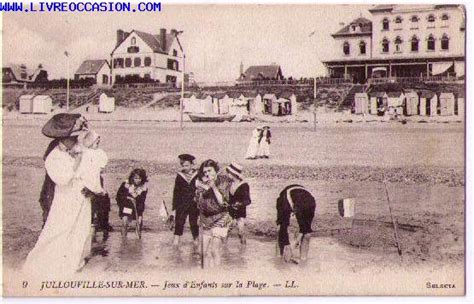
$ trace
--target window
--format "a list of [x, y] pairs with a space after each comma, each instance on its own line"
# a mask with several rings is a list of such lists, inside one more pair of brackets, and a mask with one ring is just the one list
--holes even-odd
[[104, 84], [108, 84], [108, 76], [106, 75], [102, 75], [102, 83]]
[[144, 65], [148, 67], [149, 66], [151, 66], [151, 57], [145, 57], [144, 61]]
[[350, 46], [348, 42], [346, 42], [348, 41], [344, 42], [343, 47], [343, 51], [344, 55], [350, 55]]
[[145, 75], [144, 73], [144, 79], [151, 79], [151, 74], [150, 73], [146, 73]]
[[364, 41], [360, 41], [359, 46], [360, 50], [360, 54], [363, 55], [367, 54], [366, 53], [366, 43]]
[[442, 21], [446, 21], [449, 20], [449, 15], [447, 14], [443, 14], [441, 18]]
[[435, 21], [435, 16], [432, 14], [431, 14], [427, 17], [427, 21], [430, 23], [434, 23]]
[[397, 36], [395, 39], [394, 44], [395, 42], [395, 52], [401, 52], [401, 48], [402, 40], [400, 36]]
[[136, 39], [137, 38], [133, 37], [131, 39], [131, 45], [134, 46], [136, 45]]
[[141, 66], [141, 59], [140, 57], [136, 57], [135, 59], [134, 57], [134, 66], [137, 67]]
[[174, 57], [178, 56], [178, 54], [177, 50], [173, 49], [173, 56], [176, 56]]
[[418, 52], [419, 44], [419, 39], [415, 36], [413, 36], [411, 40], [411, 51], [414, 52]]
[[419, 19], [417, 15], [413, 15], [410, 20], [411, 20], [412, 23], [416, 23], [420, 20]]
[[384, 18], [382, 22], [382, 29], [385, 30], [389, 30], [389, 20], [386, 18]]
[[115, 58], [114, 61], [114, 68], [123, 68], [124, 66], [124, 59], [122, 58]]
[[172, 59], [168, 59], [167, 64], [167, 68], [171, 70], [175, 70], [177, 71], [179, 70], [179, 66], [178, 61]]
[[402, 19], [401, 16], [397, 16], [395, 19], [395, 23], [397, 24], [401, 24], [402, 23]]
[[444, 50], [449, 50], [449, 36], [448, 38], [447, 34], [444, 34], [441, 39], [441, 49]]
[[125, 67], [129, 68], [130, 66], [131, 68], [132, 62], [131, 58], [126, 58], [125, 61]]
[[427, 40], [427, 50], [430, 51], [434, 51], [435, 49], [435, 38], [431, 35], [430, 35]]
[[389, 43], [388, 39], [384, 38], [382, 42], [382, 52], [384, 53], [388, 53], [389, 51]]

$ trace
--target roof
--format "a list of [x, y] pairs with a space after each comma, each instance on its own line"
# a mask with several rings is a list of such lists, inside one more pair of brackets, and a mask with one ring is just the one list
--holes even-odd
[[[334, 34], [332, 34], [333, 37], [342, 36], [360, 35], [364, 35], [371, 34], [372, 32], [372, 22], [368, 19], [361, 17], [359, 17], [344, 27]], [[356, 25], [360, 26], [360, 31], [355, 32], [350, 30], [351, 26], [354, 26], [352, 25]]]
[[371, 97], [375, 97], [379, 98], [383, 97], [387, 95], [386, 92], [382, 92], [380, 91], [378, 92], [371, 92]]
[[[178, 38], [170, 32], [166, 33], [166, 45], [165, 49], [161, 44], [161, 38], [160, 34], [153, 35], [153, 34], [135, 30], [133, 30], [129, 33], [125, 33], [126, 38], [117, 45], [112, 52], [112, 53], [134, 32], [156, 53], [160, 53], [169, 54], [173, 40]], [[179, 45], [181, 45], [178, 40]]]
[[360, 93], [355, 93], [355, 97], [364, 97], [364, 98], [368, 96], [368, 94], [366, 93], [358, 92]]
[[[11, 64], [3, 67], [3, 69], [10, 69], [16, 81], [23, 82], [34, 82], [36, 79], [39, 73], [45, 69], [38, 67], [35, 69], [29, 69], [25, 67], [27, 66], [15, 64]], [[26, 73], [21, 73], [24, 71]]]
[[231, 98], [238, 98], [242, 96], [240, 95], [244, 95], [240, 92], [239, 92], [233, 91], [235, 92], [229, 92], [227, 95]]
[[451, 92], [445, 92], [440, 94], [440, 98], [454, 98], [454, 94]]
[[82, 63], [78, 69], [75, 74], [89, 74], [96, 75], [100, 70], [104, 64], [108, 64], [107, 60], [103, 59], [98, 59], [100, 60], [86, 60]]
[[263, 99], [271, 99], [276, 98], [275, 94], [264, 94], [263, 97]]
[[406, 92], [405, 95], [407, 97], [414, 96], [418, 97], [418, 96], [417, 92], [413, 91], [408, 91], [410, 92]]
[[213, 98], [221, 99], [225, 97], [227, 94], [224, 92], [220, 92], [212, 94]]
[[433, 98], [436, 94], [432, 91], [427, 90], [423, 90], [422, 92], [421, 90], [420, 96], [421, 98], [425, 98], [429, 99]]
[[278, 96], [281, 98], [289, 99], [294, 95], [296, 96], [293, 92], [289, 91], [285, 91], [283, 92]]
[[261, 65], [259, 66], [251, 66], [245, 71], [243, 75], [241, 75], [241, 79], [250, 80], [265, 78], [272, 79], [276, 79], [278, 76], [278, 74], [281, 74], [281, 69], [280, 65]]
[[403, 96], [403, 92], [399, 91], [389, 91], [391, 92], [387, 92], [387, 96], [390, 98], [397, 98], [401, 96], [402, 94]]
[[244, 97], [249, 98], [253, 98], [257, 97], [258, 93], [257, 92], [253, 92], [252, 91], [248, 92], [245, 92], [243, 93]]
[[396, 6], [392, 4], [381, 4], [383, 5], [378, 5], [368, 10], [372, 13], [373, 12], [390, 11]]

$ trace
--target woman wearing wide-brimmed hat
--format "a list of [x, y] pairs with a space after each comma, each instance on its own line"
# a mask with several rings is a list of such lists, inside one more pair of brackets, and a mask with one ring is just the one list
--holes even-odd
[[63, 116], [61, 117], [54, 116], [43, 128], [43, 133], [51, 137], [57, 136], [58, 144], [47, 156], [45, 162], [46, 171], [54, 184], [54, 196], [48, 218], [34, 248], [29, 254], [23, 267], [25, 272], [30, 275], [38, 275], [42, 277], [46, 274], [50, 277], [72, 274], [80, 269], [85, 263], [85, 257], [90, 253], [91, 245], [90, 231], [91, 221], [91, 209], [90, 198], [86, 194], [89, 189], [93, 189], [95, 185], [90, 185], [77, 173], [82, 160], [82, 156], [77, 144], [77, 136], [72, 136], [75, 131], [77, 116]]
[[271, 133], [270, 128], [268, 125], [264, 125], [261, 130], [259, 139], [258, 156], [260, 158], [269, 158], [270, 154]]
[[246, 154], [245, 158], [248, 159], [253, 159], [257, 158], [259, 143], [259, 138], [262, 128], [259, 126], [252, 131], [252, 134]]
[[245, 229], [246, 207], [251, 204], [250, 192], [250, 188], [248, 183], [244, 179], [242, 172], [243, 168], [239, 164], [235, 163], [231, 163], [226, 169], [227, 172], [232, 180], [230, 188], [229, 203], [229, 213], [232, 218], [237, 222], [238, 234], [241, 241], [241, 244], [245, 245], [246, 243]]

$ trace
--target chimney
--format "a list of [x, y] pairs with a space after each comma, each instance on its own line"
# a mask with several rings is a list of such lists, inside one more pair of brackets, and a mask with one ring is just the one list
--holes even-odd
[[116, 46], [117, 46], [124, 40], [125, 36], [125, 34], [123, 30], [119, 29], [117, 31], [117, 37]]
[[165, 28], [161, 28], [160, 31], [160, 42], [162, 50], [165, 51], [166, 49], [166, 30]]
[[243, 69], [244, 71], [244, 67], [243, 62], [241, 62], [240, 67], [240, 72], [239, 76], [240, 76], [244, 73]]

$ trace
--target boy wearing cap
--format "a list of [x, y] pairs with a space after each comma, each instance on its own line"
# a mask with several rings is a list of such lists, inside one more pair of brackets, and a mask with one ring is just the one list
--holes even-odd
[[182, 237], [185, 222], [187, 217], [189, 216], [189, 222], [191, 231], [194, 241], [194, 245], [198, 247], [199, 228], [198, 223], [199, 211], [195, 202], [194, 199], [196, 188], [197, 171], [194, 167], [194, 163], [195, 157], [189, 154], [182, 154], [178, 156], [181, 168], [177, 173], [173, 193], [172, 208], [175, 212], [175, 222], [174, 239], [173, 243], [175, 246], [179, 246], [181, 235]]
[[310, 192], [301, 185], [294, 184], [286, 187], [282, 190], [277, 200], [276, 209], [277, 207], [277, 225], [279, 225], [278, 241], [277, 244], [279, 250], [279, 254], [283, 257], [286, 262], [292, 261], [296, 263], [299, 262], [298, 258], [293, 258], [292, 246], [290, 246], [290, 240], [288, 230], [290, 223], [290, 218], [293, 213], [295, 215], [299, 228], [299, 233], [296, 242], [295, 247], [299, 246], [300, 252], [299, 259], [303, 260], [303, 261], [307, 259], [312, 229], [311, 227], [315, 212], [316, 204], [315, 199]]
[[246, 245], [245, 227], [246, 207], [251, 204], [250, 191], [249, 184], [244, 181], [242, 173], [242, 168], [239, 164], [231, 163], [226, 169], [227, 172], [232, 181], [230, 189], [229, 200], [229, 213], [232, 218], [236, 220], [237, 223], [238, 233], [242, 245]]

